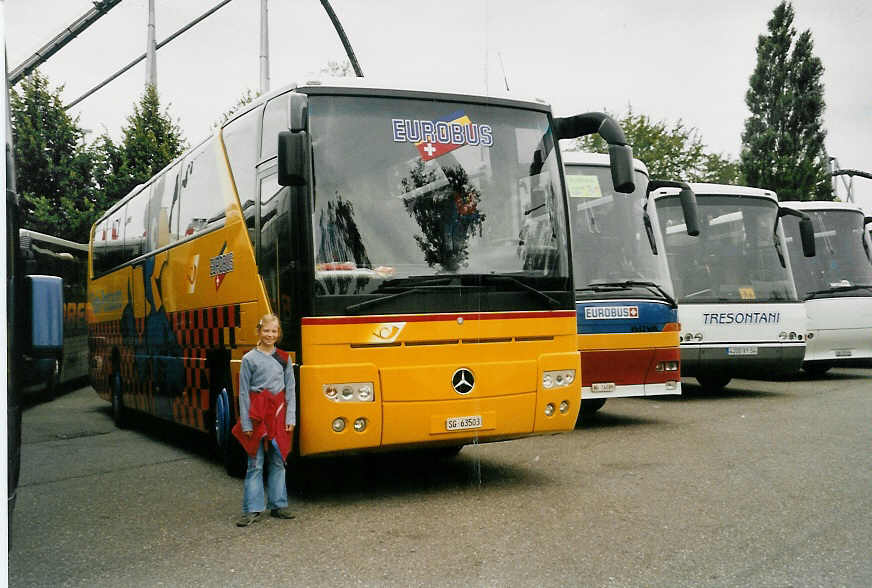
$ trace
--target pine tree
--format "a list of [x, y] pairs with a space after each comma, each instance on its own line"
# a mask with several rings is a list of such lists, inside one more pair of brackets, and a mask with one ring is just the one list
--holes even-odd
[[178, 124], [172, 120], [168, 108], [161, 110], [159, 97], [154, 86], [148, 86], [122, 129], [122, 140], [117, 144], [106, 134], [98, 139], [96, 150], [98, 154], [95, 174], [99, 181], [98, 208], [102, 211], [127, 194], [138, 184], [145, 182], [184, 152], [187, 143]]
[[12, 118], [19, 194], [21, 198], [23, 227], [77, 241], [86, 241], [94, 211], [92, 198], [94, 185], [92, 171], [95, 155], [84, 141], [85, 131], [78, 126], [78, 117], [72, 118], [65, 112], [60, 95], [64, 86], [52, 89], [48, 79], [37, 71], [21, 81], [20, 90], [12, 89], [10, 93], [10, 109]]
[[825, 107], [822, 77], [824, 69], [820, 60], [813, 53], [813, 43], [810, 31], [806, 30], [794, 41], [796, 31], [793, 26], [794, 11], [790, 3], [784, 0], [776, 7], [767, 27], [769, 33], [758, 37], [756, 67], [750, 79], [745, 101], [752, 115], [746, 120], [742, 137], [741, 170], [748, 185], [775, 190], [783, 200], [832, 200], [833, 196], [827, 173], [827, 155], [824, 144], [823, 113]]

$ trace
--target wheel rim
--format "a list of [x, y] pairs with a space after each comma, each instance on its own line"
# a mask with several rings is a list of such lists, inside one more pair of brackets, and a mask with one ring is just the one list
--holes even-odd
[[215, 429], [216, 439], [218, 446], [223, 448], [226, 443], [228, 433], [228, 429], [227, 425], [229, 418], [228, 412], [229, 406], [226, 390], [222, 389], [216, 400], [216, 406]]

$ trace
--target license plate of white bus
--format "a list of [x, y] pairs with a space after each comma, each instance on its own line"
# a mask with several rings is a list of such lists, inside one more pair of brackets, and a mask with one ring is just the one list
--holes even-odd
[[612, 393], [616, 390], [616, 386], [614, 382], [606, 382], [602, 383], [591, 383], [591, 392], [599, 394], [604, 393]]
[[743, 356], [756, 355], [758, 354], [758, 350], [757, 346], [732, 346], [728, 348], [728, 355], [733, 356]]
[[481, 428], [483, 423], [481, 415], [472, 415], [474, 416], [457, 417], [447, 418], [445, 425], [446, 431], [455, 431]]

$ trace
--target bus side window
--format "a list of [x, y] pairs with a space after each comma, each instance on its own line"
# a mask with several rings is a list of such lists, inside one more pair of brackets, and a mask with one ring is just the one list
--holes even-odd
[[180, 174], [180, 197], [179, 222], [180, 238], [184, 239], [207, 229], [224, 225], [225, 205], [220, 192], [219, 170], [216, 164], [215, 139], [211, 138], [192, 152], [182, 163]]
[[98, 224], [94, 237], [94, 274], [100, 274], [124, 263], [123, 229], [122, 220], [127, 206], [123, 206]]
[[124, 219], [124, 261], [128, 261], [146, 253], [147, 220], [146, 214], [148, 199], [151, 193], [151, 186], [147, 186], [130, 200], [127, 205]]
[[178, 240], [179, 236], [179, 170], [181, 166], [178, 162], [164, 174], [155, 185], [152, 200], [158, 203], [159, 209], [153, 221], [150, 231], [153, 235], [154, 243], [154, 248], [160, 248], [168, 245]]
[[273, 99], [268, 102], [264, 111], [263, 120], [263, 128], [261, 144], [261, 152], [258, 161], [262, 162], [273, 157], [277, 157], [278, 139], [278, 132], [289, 130], [289, 121], [288, 117], [289, 109], [289, 92]]
[[254, 236], [255, 224], [255, 180], [256, 172], [255, 168], [258, 152], [258, 124], [263, 108], [257, 108], [228, 123], [222, 130], [222, 137], [233, 176], [243, 215], [253, 246], [255, 242]]

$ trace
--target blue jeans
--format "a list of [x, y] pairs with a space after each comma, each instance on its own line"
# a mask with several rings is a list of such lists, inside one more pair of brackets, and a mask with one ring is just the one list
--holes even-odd
[[265, 504], [263, 470], [265, 453], [262, 442], [255, 457], [248, 456], [247, 473], [244, 481], [243, 504], [243, 513], [263, 512], [268, 506], [269, 510], [288, 507], [288, 503], [284, 462], [278, 449], [270, 441], [267, 455], [267, 478], [266, 491], [269, 503]]

